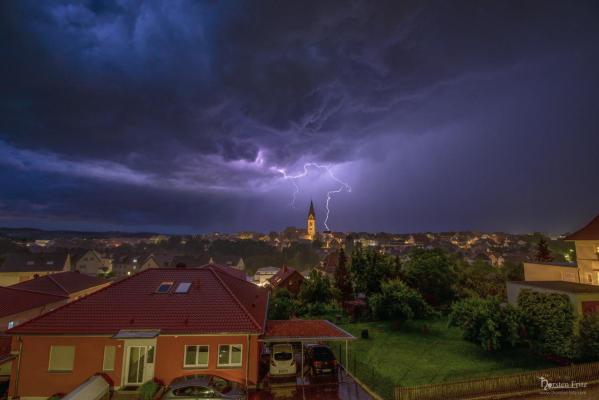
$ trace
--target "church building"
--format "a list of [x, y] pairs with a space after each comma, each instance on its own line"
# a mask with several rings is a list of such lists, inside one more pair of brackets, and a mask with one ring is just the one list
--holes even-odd
[[309, 212], [307, 222], [307, 233], [306, 238], [310, 240], [315, 240], [317, 236], [316, 225], [316, 218], [313, 203], [311, 200], [310, 205]]

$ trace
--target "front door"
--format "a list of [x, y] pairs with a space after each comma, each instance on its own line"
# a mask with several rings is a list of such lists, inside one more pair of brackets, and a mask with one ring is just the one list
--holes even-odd
[[127, 362], [126, 385], [141, 385], [144, 381], [144, 374], [146, 362], [146, 346], [129, 346], [127, 354]]

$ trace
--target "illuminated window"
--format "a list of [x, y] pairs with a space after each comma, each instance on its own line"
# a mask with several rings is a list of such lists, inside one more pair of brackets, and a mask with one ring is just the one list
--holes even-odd
[[104, 349], [103, 370], [104, 371], [114, 371], [115, 367], [116, 347], [114, 346], [105, 346]]
[[9, 321], [8, 324], [8, 329], [10, 329], [14, 327], [15, 326], [15, 322], [13, 321]]
[[74, 360], [75, 352], [75, 346], [51, 346], [50, 351], [49, 362], [49, 366], [48, 370], [56, 372], [69, 372], [73, 371]]
[[208, 367], [209, 353], [209, 346], [205, 345], [189, 345], [185, 346], [184, 367], [204, 368]]
[[219, 368], [220, 367], [242, 366], [242, 345], [238, 344], [239, 345], [219, 345], [218, 364]]

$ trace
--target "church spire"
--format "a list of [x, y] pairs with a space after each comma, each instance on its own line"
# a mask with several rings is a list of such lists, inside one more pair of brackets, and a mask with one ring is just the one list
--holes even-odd
[[316, 217], [312, 200], [311, 199], [310, 205], [309, 212], [307, 220], [307, 239], [311, 240], [315, 240], [316, 238]]

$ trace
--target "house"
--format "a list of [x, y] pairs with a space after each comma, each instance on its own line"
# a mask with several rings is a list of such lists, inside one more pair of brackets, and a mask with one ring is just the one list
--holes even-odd
[[194, 373], [216, 374], [227, 379], [252, 385], [257, 383], [260, 348], [259, 337], [265, 331], [268, 299], [268, 291], [236, 277], [215, 266], [207, 266], [202, 268], [149, 269], [117, 282], [101, 290], [9, 330], [10, 334], [15, 335], [13, 350], [20, 348], [20, 360], [14, 360], [10, 388], [10, 397], [47, 397], [55, 393], [68, 393], [95, 373], [102, 372], [109, 376], [117, 389], [127, 386], [136, 386], [155, 377], [167, 382], [179, 376]]
[[574, 242], [576, 250], [576, 263], [551, 263], [529, 262], [524, 262], [524, 272], [526, 281], [560, 281], [575, 282], [594, 285], [599, 285], [599, 214], [587, 225], [573, 234], [566, 236], [564, 240]]
[[92, 376], [101, 373], [114, 382], [114, 389], [136, 387], [154, 378], [168, 383], [176, 377], [193, 374], [212, 374], [252, 387], [258, 383], [260, 357], [263, 347], [276, 342], [295, 342], [301, 347], [303, 341], [328, 341], [341, 340], [346, 342], [356, 338], [326, 320], [267, 321], [269, 291], [237, 277], [230, 267], [207, 265], [200, 268], [152, 268], [130, 276], [100, 290], [8, 330], [13, 337], [10, 352], [16, 357], [10, 361], [12, 367], [9, 394], [11, 398], [46, 398], [55, 393], [68, 393]]
[[110, 272], [108, 265], [104, 258], [97, 251], [93, 250], [84, 250], [83, 252], [75, 253], [72, 256], [73, 271], [74, 270], [91, 276], [95, 276], [108, 273]]
[[22, 282], [12, 286], [0, 288], [0, 332], [43, 314], [61, 305], [92, 293], [110, 284], [110, 281], [71, 271], [62, 273], [52, 274]]
[[7, 286], [11, 285], [45, 275], [68, 271], [71, 269], [71, 259], [69, 253], [9, 253], [0, 267], [0, 286]]
[[255, 274], [253, 280], [254, 283], [260, 286], [263, 286], [268, 283], [269, 279], [275, 275], [279, 270], [279, 268], [270, 266], [271, 267], [265, 267], [259, 268], [257, 269]]
[[48, 293], [31, 291], [12, 287], [0, 287], [0, 334], [22, 322], [32, 319], [62, 305], [67, 303], [69, 299], [66, 295]]
[[599, 286], [557, 280], [555, 281], [513, 281], [507, 283], [507, 292], [508, 302], [513, 305], [517, 305], [518, 300], [518, 296], [522, 290], [528, 290], [545, 293], [555, 293], [567, 295], [573, 308], [574, 312], [577, 316], [581, 316], [596, 312], [599, 312]]
[[77, 272], [68, 271], [68, 272], [53, 274], [37, 278], [14, 285], [10, 286], [11, 288], [36, 292], [67, 296], [70, 301], [75, 300], [81, 297], [86, 296], [111, 284], [111, 281], [101, 278], [91, 276]]
[[270, 287], [275, 288], [283, 288], [296, 295], [298, 294], [305, 279], [299, 272], [292, 268], [284, 266], [273, 276], [268, 280]]
[[150, 254], [143, 262], [139, 270], [143, 270], [151, 268], [168, 268], [173, 260], [174, 256], [166, 254]]
[[320, 263], [319, 267], [317, 269], [321, 272], [325, 273], [330, 277], [334, 276], [336, 270], [339, 264], [339, 259], [340, 251], [333, 251], [324, 257], [324, 258]]
[[112, 270], [115, 276], [120, 277], [129, 276], [138, 272], [141, 271], [141, 265], [144, 258], [143, 256], [135, 255], [122, 255], [114, 257], [112, 264], [113, 265]]

